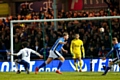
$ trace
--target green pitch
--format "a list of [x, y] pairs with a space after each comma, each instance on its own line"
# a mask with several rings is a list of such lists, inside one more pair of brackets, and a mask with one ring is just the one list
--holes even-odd
[[120, 80], [120, 73], [118, 72], [116, 73], [110, 72], [105, 76], [101, 76], [102, 73], [94, 72], [63, 72], [63, 74], [62, 75], [58, 74], [57, 74], [54, 72], [41, 72], [38, 74], [31, 73], [29, 74], [25, 74], [23, 71], [21, 74], [17, 74], [13, 72], [0, 72], [0, 80]]

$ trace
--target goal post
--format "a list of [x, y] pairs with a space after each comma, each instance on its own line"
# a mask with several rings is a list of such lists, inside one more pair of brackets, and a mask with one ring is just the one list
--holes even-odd
[[[10, 22], [10, 36], [11, 42], [10, 41], [11, 45], [10, 43], [11, 46], [10, 48], [11, 50], [10, 49], [11, 53], [12, 54], [14, 53], [13, 48], [13, 43], [14, 45], [13, 40], [13, 24], [14, 23]], [[11, 54], [11, 71], [13, 71], [13, 57]]]
[[[68, 18], [54, 19], [47, 19], [33, 20], [11, 20], [10, 23], [10, 33], [11, 43], [10, 41], [11, 44], [11, 48], [10, 46], [11, 52], [12, 55], [14, 53], [13, 46], [14, 42], [13, 41], [13, 24], [15, 23], [19, 23], [17, 22], [21, 23], [25, 23], [36, 22], [50, 22], [54, 21], [52, 22], [57, 21], [68, 21], [81, 20], [98, 20], [107, 19], [111, 19], [120, 18], [120, 16], [107, 16], [103, 17], [89, 17], [75, 18]], [[11, 71], [13, 71], [13, 56], [11, 56]]]

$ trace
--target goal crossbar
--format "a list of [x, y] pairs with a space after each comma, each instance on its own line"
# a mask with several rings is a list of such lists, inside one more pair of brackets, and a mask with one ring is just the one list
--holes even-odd
[[20, 22], [25, 23], [28, 22], [26, 23], [31, 22], [45, 22], [58, 21], [66, 21], [79, 20], [94, 20], [107, 19], [120, 18], [120, 16], [105, 16], [103, 17], [89, 17], [75, 18], [68, 18], [54, 19], [47, 19], [33, 20], [12, 20], [11, 23], [15, 23]]

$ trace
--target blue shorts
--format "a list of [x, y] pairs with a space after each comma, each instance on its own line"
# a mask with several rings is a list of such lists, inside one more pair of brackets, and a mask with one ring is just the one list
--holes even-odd
[[24, 65], [25, 69], [29, 69], [30, 65], [29, 63], [23, 60], [20, 59], [16, 62], [23, 65]]

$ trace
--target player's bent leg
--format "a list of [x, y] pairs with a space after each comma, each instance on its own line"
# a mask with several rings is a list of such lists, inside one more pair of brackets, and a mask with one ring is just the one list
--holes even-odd
[[61, 56], [58, 58], [60, 61], [57, 68], [56, 73], [61, 74], [63, 73], [59, 71], [61, 70], [59, 70], [62, 65], [64, 61], [65, 60], [63, 56]]
[[101, 75], [106, 75], [109, 69], [110, 70], [111, 69], [111, 65], [113, 65], [113, 61], [110, 61], [108, 67], [106, 67], [105, 72]]
[[26, 63], [25, 68], [27, 74], [29, 74], [29, 65], [30, 67], [29, 63]]
[[114, 58], [116, 59], [113, 59], [113, 61], [110, 61], [108, 67], [105, 68], [105, 72], [101, 75], [106, 75], [109, 69], [110, 70], [112, 66], [112, 65], [116, 63], [117, 61], [118, 63], [118, 58]]
[[46, 62], [44, 63], [48, 64], [54, 59], [50, 57], [46, 60]]
[[75, 54], [73, 54], [73, 57], [72, 57], [74, 61], [75, 71], [78, 72], [78, 68], [77, 59], [77, 55]]
[[28, 68], [25, 69], [27, 73], [28, 75], [30, 73]]
[[106, 66], [103, 66], [104, 71], [106, 68]]
[[58, 59], [63, 62], [65, 61], [65, 58], [62, 56], [61, 55]]
[[49, 57], [45, 62], [38, 67], [35, 68], [35, 74], [38, 74], [39, 69], [50, 63], [50, 62], [54, 59]]
[[19, 69], [18, 68], [18, 64], [19, 62], [18, 61], [20, 60], [16, 59], [15, 61], [15, 65], [17, 70], [16, 74], [20, 74], [21, 73]]
[[27, 62], [23, 60], [21, 60], [20, 64], [24, 65], [25, 70], [28, 75], [29, 73], [29, 68], [30, 64]]
[[77, 59], [75, 58], [73, 58], [75, 67], [77, 69], [74, 71], [78, 72], [78, 68]]

